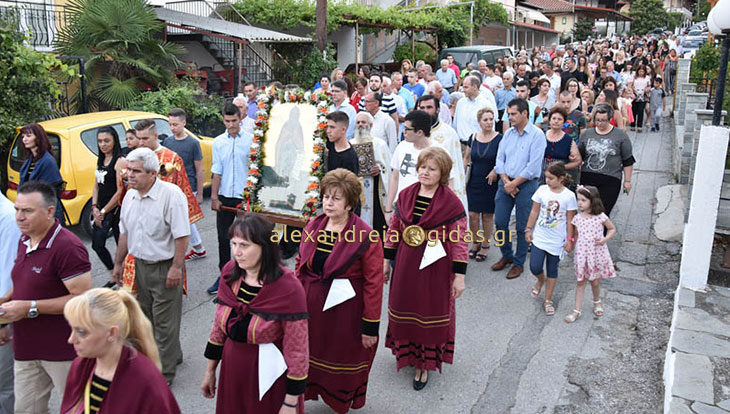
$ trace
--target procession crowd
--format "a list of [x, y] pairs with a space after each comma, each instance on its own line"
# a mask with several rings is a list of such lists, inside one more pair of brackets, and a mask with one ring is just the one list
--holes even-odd
[[[581, 316], [585, 286], [591, 284], [593, 314], [603, 316], [599, 280], [617, 276], [606, 243], [617, 231], [609, 218], [621, 192], [631, 192], [634, 157], [627, 131], [658, 130], [667, 95], [673, 90], [677, 59], [676, 38], [628, 36], [520, 51], [490, 64], [482, 60], [460, 67], [451, 55], [435, 68], [424, 62], [403, 61], [397, 73], [370, 73], [364, 66], [354, 79], [337, 69], [321, 78], [313, 93], [331, 95], [327, 116], [325, 174], [320, 183], [321, 211], [300, 232], [317, 236], [295, 242], [278, 234], [273, 224], [257, 213], [238, 215], [247, 179], [261, 84], [245, 83], [243, 94], [221, 109], [226, 131], [213, 140], [211, 205], [216, 217], [219, 274], [210, 276], [216, 309], [204, 355], [208, 362], [200, 388], [205, 397], [217, 398], [216, 413], [304, 413], [306, 400], [321, 399], [338, 414], [365, 406], [369, 372], [378, 348], [384, 284], [389, 284], [386, 337], [381, 340], [396, 358], [396, 368], [414, 367], [413, 389], [425, 389], [430, 374], [453, 362], [456, 342], [455, 303], [465, 290], [468, 261], [485, 262], [492, 247], [499, 247], [500, 259], [490, 267], [493, 272], [505, 270], [507, 279], [520, 278], [526, 265], [536, 280], [528, 294], [542, 298], [545, 315], [555, 315], [552, 299], [560, 260], [573, 253], [576, 307], [563, 319], [570, 324]], [[194, 223], [202, 219], [203, 173], [200, 143], [185, 132], [186, 112], [176, 107], [168, 115], [172, 135], [160, 144], [154, 120], [142, 120], [122, 139], [112, 127], [97, 130], [98, 158], [92, 202], [92, 247], [109, 272], [109, 283], [92, 289], [89, 255], [79, 238], [65, 227], [58, 192], [62, 181], [46, 132], [36, 123], [20, 129], [26, 154], [15, 204], [0, 195], [0, 290], [0, 413], [46, 413], [52, 388], [63, 394], [61, 413], [177, 413], [181, 411], [169, 387], [183, 358], [180, 337], [182, 301], [187, 290], [185, 262], [209, 257]], [[114, 255], [105, 246], [110, 234], [117, 241]], [[293, 270], [283, 266], [282, 260], [297, 254]], [[373, 163], [363, 164], [358, 155], [369, 150]], [[342, 238], [348, 230], [368, 237]], [[268, 87], [290, 88], [275, 82]]]

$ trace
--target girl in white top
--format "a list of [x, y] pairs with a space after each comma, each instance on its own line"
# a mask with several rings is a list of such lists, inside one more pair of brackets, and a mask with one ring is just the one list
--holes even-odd
[[572, 179], [566, 172], [565, 165], [558, 161], [548, 165], [544, 172], [546, 184], [539, 187], [532, 197], [533, 205], [528, 221], [525, 232], [526, 241], [532, 244], [530, 255], [530, 270], [538, 280], [531, 292], [532, 298], [537, 298], [544, 283], [546, 287], [545, 292], [544, 309], [546, 315], [554, 315], [555, 311], [552, 300], [553, 291], [557, 282], [558, 272], [558, 266], [564, 251], [569, 252], [573, 250], [573, 226], [571, 222], [578, 208], [575, 194], [566, 187], [572, 183]]

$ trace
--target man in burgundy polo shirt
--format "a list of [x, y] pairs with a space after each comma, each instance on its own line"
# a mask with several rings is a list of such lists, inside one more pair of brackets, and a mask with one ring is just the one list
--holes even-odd
[[49, 413], [48, 403], [53, 387], [63, 396], [68, 370], [77, 353], [67, 341], [72, 331], [63, 316], [63, 308], [68, 300], [92, 287], [88, 254], [82, 242], [70, 231], [62, 227], [55, 218], [56, 194], [54, 188], [47, 184], [37, 181], [29, 181], [19, 188], [15, 206], [17, 223], [22, 235], [18, 244], [18, 252], [12, 272], [13, 288], [0, 299], [0, 316], [13, 324], [13, 340], [15, 385], [15, 413]]

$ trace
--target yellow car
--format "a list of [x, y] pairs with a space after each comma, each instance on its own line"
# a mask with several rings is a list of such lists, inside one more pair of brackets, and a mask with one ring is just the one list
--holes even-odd
[[[91, 234], [90, 216], [91, 212], [91, 202], [98, 150], [96, 132], [100, 127], [109, 126], [117, 130], [122, 147], [126, 147], [125, 131], [134, 127], [139, 120], [150, 118], [154, 119], [160, 141], [172, 134], [166, 117], [158, 114], [133, 111], [108, 111], [77, 115], [45, 121], [40, 123], [47, 133], [52, 147], [53, 154], [59, 164], [62, 177], [66, 183], [65, 190], [61, 194], [62, 202], [68, 214], [71, 226], [81, 223], [86, 232]], [[22, 139], [17, 128], [16, 136], [12, 145], [7, 165], [9, 182], [7, 196], [11, 201], [15, 200], [20, 177], [20, 168], [26, 157], [26, 151], [22, 143]], [[213, 138], [199, 136], [185, 129], [187, 133], [200, 141], [203, 158], [205, 187], [210, 187]]]

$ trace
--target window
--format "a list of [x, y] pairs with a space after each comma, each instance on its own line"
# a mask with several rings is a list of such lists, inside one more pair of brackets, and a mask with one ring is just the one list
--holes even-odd
[[[165, 138], [173, 136], [167, 120], [163, 119], [155, 118], [154, 121], [159, 143], [162, 144]], [[141, 120], [133, 120], [135, 121], [130, 121], [130, 125], [134, 128], [134, 126]]]
[[[97, 127], [83, 131], [80, 135], [82, 141], [92, 153], [98, 157], [97, 131], [102, 127]], [[122, 148], [126, 147], [125, 133], [125, 129], [121, 123], [106, 125], [103, 126], [110, 126], [116, 131], [121, 143]]]
[[563, 17], [562, 20], [562, 24], [565, 24], [563, 25], [567, 24], [567, 17]]
[[[20, 171], [21, 166], [28, 156], [28, 152], [23, 145], [22, 138], [18, 133], [10, 153], [10, 168], [16, 171]], [[60, 139], [58, 135], [51, 133], [47, 133], [51, 146], [51, 151], [60, 169], [61, 164], [60, 161], [61, 157], [60, 150]]]

